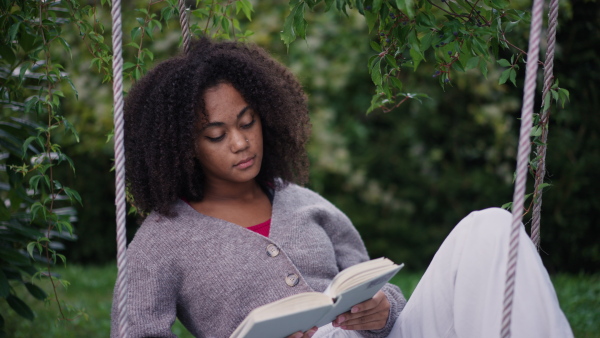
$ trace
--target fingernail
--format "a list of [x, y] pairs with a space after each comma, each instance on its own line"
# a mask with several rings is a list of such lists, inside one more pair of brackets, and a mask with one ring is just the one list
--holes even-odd
[[314, 329], [316, 330], [309, 330], [307, 333], [308, 337], [312, 337], [316, 332], [318, 330]]
[[358, 307], [354, 307], [351, 309], [351, 313], [355, 313], [360, 311], [359, 310]]
[[340, 324], [344, 322], [345, 321], [345, 317], [344, 316], [340, 316], [338, 319], [338, 324]]

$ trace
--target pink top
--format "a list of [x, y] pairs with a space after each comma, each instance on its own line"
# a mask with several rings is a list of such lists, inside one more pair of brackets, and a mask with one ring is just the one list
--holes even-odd
[[271, 219], [268, 219], [268, 220], [262, 223], [252, 226], [245, 228], [247, 229], [255, 232], [266, 237], [269, 237], [270, 227], [271, 223]]

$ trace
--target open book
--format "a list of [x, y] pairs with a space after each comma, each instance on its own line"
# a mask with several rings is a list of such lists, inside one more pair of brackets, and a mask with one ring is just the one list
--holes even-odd
[[333, 279], [328, 287], [323, 293], [315, 292], [308, 292], [290, 296], [254, 309], [249, 314], [233, 333], [230, 338], [278, 338], [285, 337], [297, 331], [306, 331], [315, 326], [319, 327], [333, 321], [338, 315], [348, 311], [355, 305], [373, 297], [405, 264], [397, 265], [390, 260], [382, 257], [354, 265], [342, 271]]

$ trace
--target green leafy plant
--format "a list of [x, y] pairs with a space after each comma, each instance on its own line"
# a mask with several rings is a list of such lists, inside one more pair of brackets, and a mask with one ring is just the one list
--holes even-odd
[[[498, 56], [501, 49], [516, 50], [509, 63], [506, 59], [498, 59], [499, 66], [510, 67], [500, 76], [500, 83], [505, 83], [508, 79], [516, 85], [516, 72], [525, 52], [510, 42], [506, 36], [517, 25], [530, 23], [530, 14], [526, 11], [512, 8], [509, 2], [504, 0], [461, 0], [457, 1], [407, 0], [386, 1], [378, 0], [335, 0], [335, 8], [344, 13], [349, 9], [356, 9], [366, 20], [369, 32], [375, 34], [370, 43], [375, 54], [369, 58], [367, 65], [376, 89], [368, 113], [379, 108], [386, 112], [398, 107], [408, 99], [421, 99], [428, 95], [403, 92], [402, 72], [407, 68], [416, 71], [423, 62], [435, 61], [433, 77], [438, 78], [442, 87], [451, 83], [453, 71], [465, 72], [471, 69], [477, 69], [486, 77], [489, 65]], [[290, 5], [291, 11], [283, 25], [282, 40], [288, 45], [298, 37], [305, 38], [307, 22], [304, 18], [305, 8], [313, 10], [322, 2], [325, 6], [325, 11], [329, 11], [334, 5], [334, 0], [317, 0], [307, 1], [291, 0]]]
[[[0, 99], [2, 103], [2, 118], [0, 124], [0, 151], [3, 169], [0, 175], [2, 185], [0, 209], [0, 295], [14, 311], [26, 319], [33, 320], [34, 315], [30, 308], [19, 296], [22, 285], [35, 299], [56, 301], [61, 318], [66, 319], [61, 303], [55, 294], [58, 284], [68, 285], [52, 273], [52, 268], [57, 262], [66, 263], [66, 258], [60, 251], [62, 247], [61, 241], [73, 238], [73, 226], [76, 216], [72, 203], [82, 203], [77, 191], [61, 183], [56, 177], [56, 170], [75, 170], [72, 162], [55, 140], [58, 136], [80, 138], [71, 123], [64, 117], [60, 102], [65, 96], [62, 89], [67, 86], [77, 96], [73, 83], [56, 57], [60, 50], [70, 53], [70, 46], [61, 35], [63, 27], [70, 21], [64, 16], [64, 8], [58, 3], [47, 1], [3, 1], [0, 5], [0, 57], [0, 69], [3, 85], [0, 90]], [[54, 297], [50, 297], [34, 283], [36, 278], [47, 278], [51, 282]]]
[[[335, 9], [346, 14], [348, 9], [356, 9], [365, 19], [370, 33], [377, 33], [370, 41], [371, 49], [377, 53], [369, 58], [367, 64], [375, 90], [367, 114], [378, 109], [388, 113], [410, 99], [430, 98], [426, 93], [403, 92], [402, 74], [405, 69], [416, 71], [423, 62], [433, 61], [435, 65], [432, 77], [437, 78], [442, 87], [452, 84], [453, 71], [464, 72], [475, 69], [487, 78], [488, 68], [495, 61], [503, 69], [497, 83], [504, 84], [508, 81], [517, 87], [517, 70], [528, 54], [506, 36], [520, 25], [529, 25], [532, 16], [528, 11], [517, 9], [506, 0], [439, 0], [399, 0], [393, 1], [371, 0], [336, 0]], [[291, 10], [285, 21], [281, 38], [288, 47], [297, 37], [306, 38], [307, 22], [304, 17], [306, 9], [315, 10], [319, 4], [324, 3], [324, 11], [329, 11], [334, 5], [334, 0], [290, 0]], [[547, 113], [553, 101], [563, 106], [569, 98], [569, 92], [556, 83], [545, 98], [543, 111]], [[534, 115], [533, 143], [541, 145], [542, 130], [548, 128], [548, 122], [541, 119], [539, 114]], [[529, 165], [531, 176], [538, 176], [538, 166], [543, 156], [536, 153]], [[543, 182], [537, 188], [538, 192], [551, 185]], [[528, 213], [536, 199], [534, 197], [525, 213]], [[511, 208], [512, 202], [503, 204], [503, 208]], [[509, 59], [501, 57], [503, 53], [510, 53]]]

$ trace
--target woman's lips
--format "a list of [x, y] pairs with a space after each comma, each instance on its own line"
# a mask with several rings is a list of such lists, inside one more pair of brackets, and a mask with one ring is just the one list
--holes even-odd
[[256, 155], [243, 160], [233, 166], [240, 169], [244, 169], [249, 167], [253, 165], [255, 160]]

